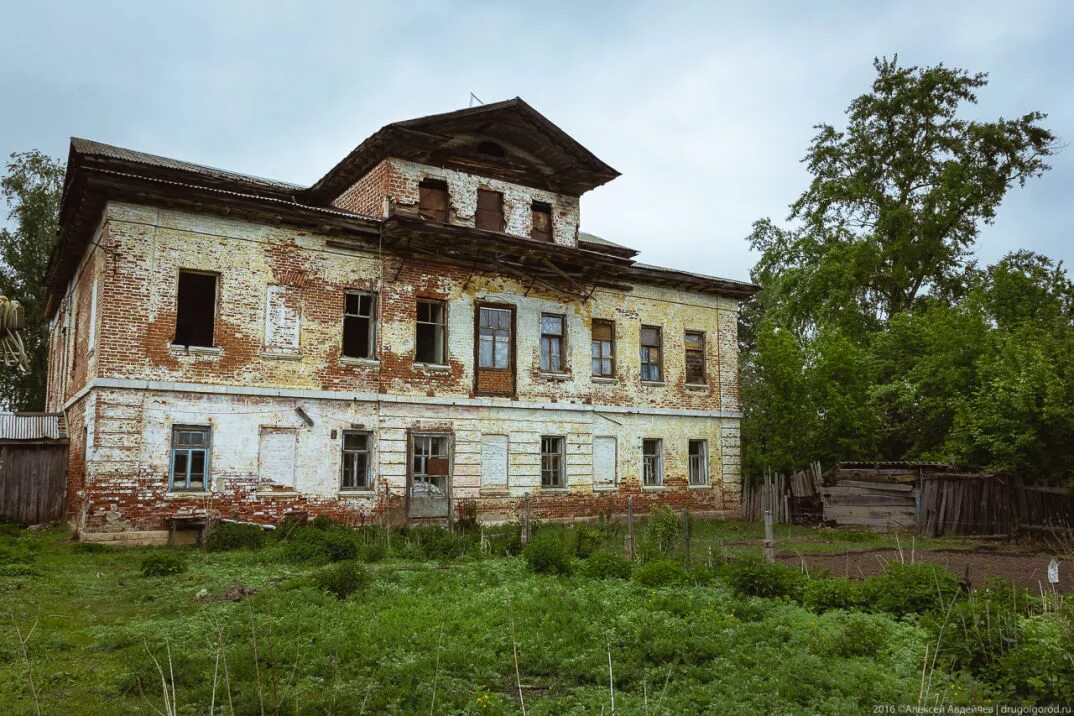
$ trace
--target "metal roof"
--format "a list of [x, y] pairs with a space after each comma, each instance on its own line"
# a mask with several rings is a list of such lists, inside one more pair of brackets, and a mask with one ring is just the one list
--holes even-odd
[[634, 249], [608, 240], [596, 235], [590, 233], [579, 231], [579, 242], [585, 243], [629, 251], [634, 251]]
[[0, 412], [0, 440], [41, 440], [45, 439], [58, 440], [67, 438], [64, 416], [60, 413], [20, 413]]

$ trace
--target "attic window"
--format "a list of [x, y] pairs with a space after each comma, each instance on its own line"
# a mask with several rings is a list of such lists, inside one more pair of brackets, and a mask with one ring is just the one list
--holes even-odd
[[534, 201], [531, 208], [532, 214], [532, 225], [530, 237], [537, 240], [548, 242], [553, 242], [551, 212], [551, 205], [547, 203]]
[[477, 152], [490, 156], [500, 158], [504, 158], [506, 155], [504, 148], [500, 145], [491, 141], [482, 141], [477, 146]]
[[448, 223], [448, 209], [449, 205], [448, 188], [446, 182], [442, 180], [426, 178], [419, 185], [419, 214], [422, 219], [443, 223]]
[[214, 329], [216, 306], [216, 294], [217, 278], [216, 274], [190, 271], [179, 271], [175, 336], [173, 344], [183, 346], [212, 347], [214, 343]]
[[502, 232], [504, 228], [503, 223], [504, 216], [503, 207], [503, 197], [501, 193], [483, 189], [477, 189], [477, 206], [475, 218], [475, 225], [477, 229], [498, 232]]

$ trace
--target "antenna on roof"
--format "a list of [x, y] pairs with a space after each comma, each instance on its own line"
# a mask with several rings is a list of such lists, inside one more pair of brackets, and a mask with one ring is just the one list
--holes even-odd
[[475, 102], [481, 105], [486, 104], [471, 91], [469, 94], [469, 107], [473, 107]]

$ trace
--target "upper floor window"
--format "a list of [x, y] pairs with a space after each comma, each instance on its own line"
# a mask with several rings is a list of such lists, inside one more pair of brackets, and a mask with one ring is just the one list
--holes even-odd
[[500, 368], [505, 369], [510, 367], [512, 318], [510, 309], [483, 307], [479, 308], [479, 368]]
[[174, 426], [172, 432], [172, 442], [170, 468], [172, 490], [203, 491], [207, 489], [211, 428], [207, 426]]
[[663, 485], [663, 464], [662, 439], [643, 439], [642, 457], [643, 461], [643, 486], [658, 486]]
[[599, 377], [614, 377], [615, 372], [614, 357], [614, 325], [612, 321], [597, 319], [593, 319], [592, 326], [591, 357], [592, 361], [592, 375]]
[[416, 342], [415, 361], [419, 363], [436, 364], [447, 364], [445, 339], [446, 329], [446, 304], [442, 301], [419, 299], [417, 303]]
[[652, 381], [657, 382], [662, 380], [662, 364], [661, 351], [662, 343], [661, 328], [652, 326], [642, 326], [640, 339], [641, 345], [640, 353], [641, 365], [641, 380], [646, 381]]
[[443, 223], [448, 223], [449, 211], [449, 203], [448, 188], [446, 182], [442, 180], [426, 178], [419, 185], [419, 214], [422, 219]]
[[175, 336], [173, 344], [185, 346], [212, 347], [214, 342], [217, 282], [217, 274], [184, 270], [179, 272]]
[[553, 242], [552, 223], [552, 212], [551, 205], [547, 203], [534, 201], [531, 208], [532, 218], [532, 225], [530, 237], [534, 239], [549, 242]]
[[685, 332], [685, 378], [687, 384], [704, 384], [706, 380], [705, 375], [705, 345], [704, 334], [700, 332], [689, 332]]
[[541, 314], [541, 347], [540, 362], [541, 370], [550, 371], [564, 371], [564, 326], [565, 320], [562, 314]]
[[477, 189], [477, 206], [475, 220], [476, 229], [499, 232], [504, 230], [503, 221], [504, 216], [503, 207], [503, 198], [501, 193], [483, 189]]
[[342, 352], [345, 357], [371, 359], [375, 358], [376, 328], [376, 294], [364, 292], [347, 292], [345, 298], [345, 308], [343, 326], [343, 347]]
[[343, 431], [342, 460], [341, 490], [361, 490], [370, 489], [372, 485], [371, 476], [370, 446], [371, 436], [369, 432], [349, 431]]
[[565, 449], [563, 437], [541, 437], [541, 486], [547, 488], [560, 488], [565, 486]]

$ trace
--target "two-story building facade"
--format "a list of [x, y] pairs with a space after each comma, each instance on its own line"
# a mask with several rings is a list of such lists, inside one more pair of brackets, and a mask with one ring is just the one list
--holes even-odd
[[579, 196], [618, 174], [520, 99], [385, 126], [309, 188], [269, 181], [77, 139], [72, 142], [61, 214], [61, 237], [47, 274], [51, 326], [48, 409], [65, 411], [71, 440], [68, 515], [84, 534], [133, 532], [157, 541], [179, 522], [218, 517], [272, 524], [293, 513], [324, 514], [356, 524], [386, 516], [395, 521], [449, 520], [466, 512], [486, 521], [514, 520], [526, 495], [533, 515], [562, 520], [622, 511], [629, 496], [639, 511], [658, 501], [718, 515], [738, 508], [740, 410], [737, 392], [737, 326], [739, 303], [757, 289], [751, 284], [638, 264], [635, 251], [579, 231]]

